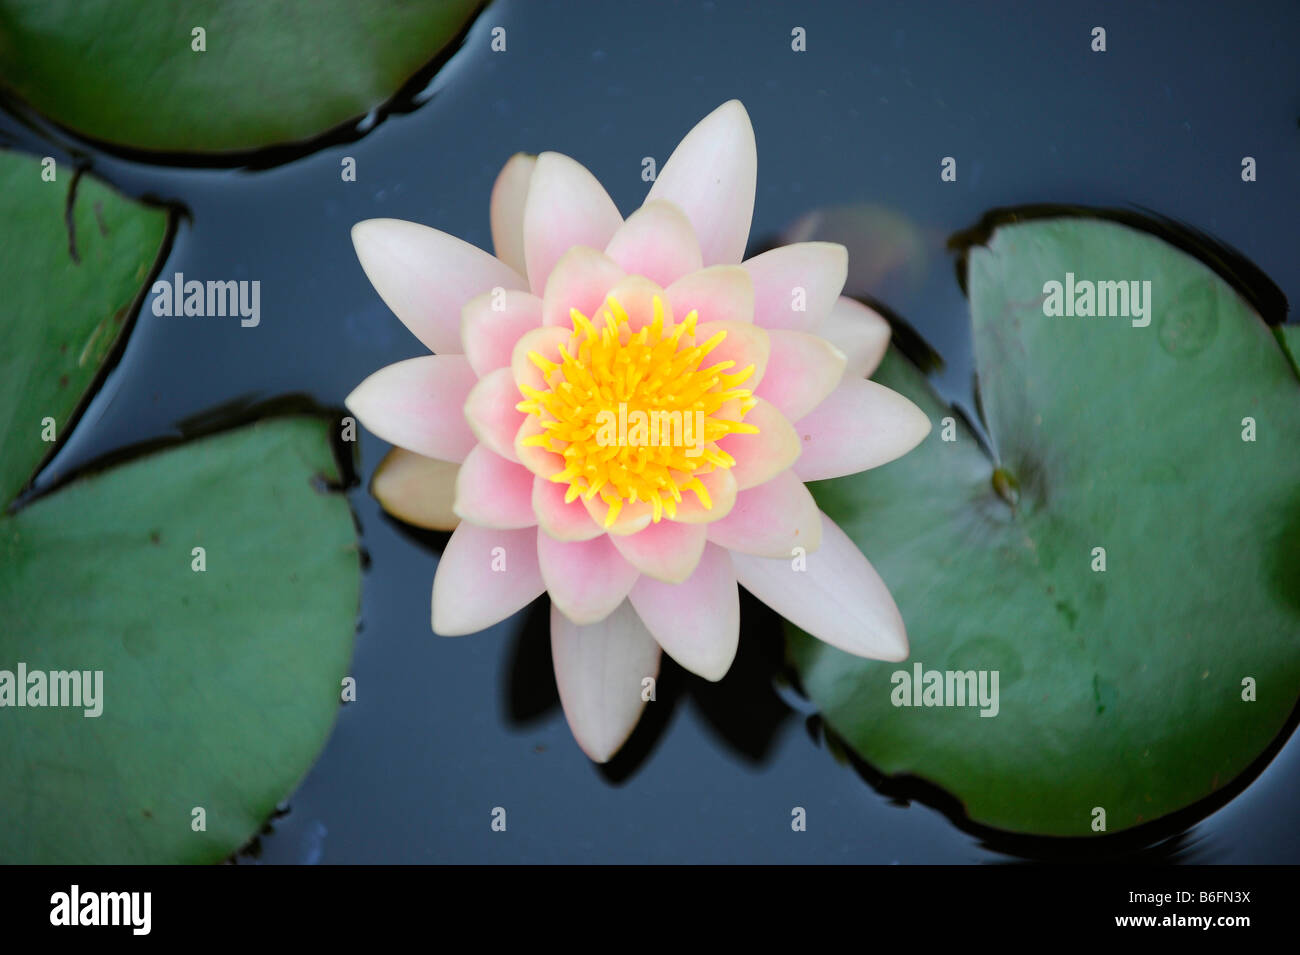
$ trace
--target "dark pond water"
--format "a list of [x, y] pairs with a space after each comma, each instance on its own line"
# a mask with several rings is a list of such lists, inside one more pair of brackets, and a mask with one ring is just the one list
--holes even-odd
[[[994, 15], [971, 3], [685, 3], [632, 5], [507, 1], [492, 4], [410, 110], [387, 116], [363, 137], [338, 136], [313, 153], [266, 168], [195, 169], [121, 159], [0, 117], [0, 137], [38, 155], [79, 156], [126, 193], [174, 202], [188, 210], [163, 273], [262, 281], [262, 323], [256, 328], [142, 315], [121, 361], [42, 480], [53, 481], [118, 448], [173, 433], [178, 423], [231, 400], [303, 392], [332, 407], [376, 368], [422, 351], [368, 285], [350, 247], [350, 224], [375, 215], [416, 219], [488, 247], [487, 193], [502, 162], [516, 150], [559, 149], [592, 168], [626, 214], [643, 199], [642, 157], [663, 159], [695, 121], [727, 98], [742, 98], [755, 122], [760, 161], [753, 236], [762, 241], [817, 207], [867, 204], [896, 217], [882, 254], [907, 237], [919, 244], [883, 277], [859, 271], [855, 280], [913, 325], [946, 359], [934, 380], [946, 397], [970, 407], [968, 316], [943, 239], [995, 207], [1047, 201], [1148, 208], [1213, 234], [1255, 261], [1293, 302], [1300, 299], [1296, 215], [1300, 208], [1300, 73], [1295, 65], [1300, 11], [1294, 4], [1133, 3], [1121, 5], [999, 4]], [[721, 685], [708, 685], [668, 664], [658, 698], [625, 754], [609, 769], [594, 768], [571, 740], [556, 699], [542, 619], [524, 614], [477, 636], [446, 640], [429, 633], [429, 590], [442, 538], [411, 533], [385, 517], [361, 486], [350, 494], [369, 556], [354, 667], [360, 700], [344, 708], [328, 746], [258, 850], [262, 862], [697, 861], [969, 862], [1072, 853], [1067, 846], [963, 829], [908, 786], [877, 789], [831, 755], [804, 700], [774, 684], [781, 640], [771, 617], [749, 606], [739, 662]], [[1091, 844], [1090, 850], [1218, 863], [1300, 860], [1300, 743], [1293, 738], [1246, 790], [1202, 819]], [[364, 480], [387, 448], [367, 435], [360, 446]], [[1242, 156], [1256, 156], [1260, 180], [1246, 185], [1239, 177]], [[508, 52], [489, 52], [492, 27], [507, 28]], [[508, 833], [489, 831], [494, 806], [509, 810]], [[1090, 29], [1107, 28], [1108, 52], [1089, 51]], [[958, 182], [940, 182], [940, 159], [957, 158]], [[791, 832], [790, 808], [807, 807], [808, 831]], [[358, 182], [340, 181], [343, 156], [357, 159]], [[807, 53], [790, 51], [793, 27], [807, 29]]]

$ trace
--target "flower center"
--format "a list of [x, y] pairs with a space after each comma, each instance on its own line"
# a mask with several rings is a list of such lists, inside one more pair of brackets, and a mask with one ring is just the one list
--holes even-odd
[[565, 467], [548, 479], [568, 485], [565, 500], [601, 498], [609, 507], [603, 525], [610, 528], [626, 503], [646, 502], [657, 524], [665, 514], [672, 520], [686, 490], [694, 493], [705, 510], [713, 505], [700, 474], [734, 466], [735, 460], [715, 444], [727, 434], [754, 434], [758, 428], [742, 420], [755, 403], [751, 390], [739, 387], [755, 373], [753, 365], [732, 373], [736, 362], [729, 359], [705, 366], [705, 359], [727, 337], [724, 330], [696, 343], [697, 311], [691, 311], [682, 322], [665, 321], [663, 301], [654, 296], [652, 320], [633, 333], [629, 315], [618, 300], [609, 296], [598, 315], [599, 326], [576, 309], [570, 311], [574, 335], [559, 348], [558, 363], [532, 350], [527, 355], [545, 379], [546, 391], [520, 384], [524, 398], [516, 409], [537, 417], [544, 431], [523, 441], [563, 456]]

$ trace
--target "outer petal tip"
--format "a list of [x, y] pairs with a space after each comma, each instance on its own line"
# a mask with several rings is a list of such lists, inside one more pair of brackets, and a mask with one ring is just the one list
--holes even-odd
[[458, 411], [474, 381], [472, 370], [462, 355], [441, 356], [431, 355], [398, 362], [380, 369], [363, 380], [344, 400], [349, 411], [370, 431], [385, 441], [429, 457], [460, 462], [474, 445], [474, 435]]
[[604, 248], [624, 221], [616, 206], [593, 174], [574, 159], [556, 152], [544, 152], [537, 158], [524, 206], [523, 222], [524, 254], [530, 286], [536, 294], [541, 294], [553, 269], [564, 252], [576, 245]]
[[375, 218], [357, 221], [351, 228], [350, 234], [355, 250], [359, 257], [363, 254], [363, 250], [368, 251], [369, 244], [376, 238], [377, 233], [384, 225], [398, 221], [390, 218]]
[[856, 656], [897, 662], [907, 658], [909, 650], [903, 618], [884, 581], [845, 532], [822, 513], [822, 543], [816, 552], [808, 555], [804, 573], [792, 573], [788, 559], [773, 560], [731, 552], [731, 557], [739, 582], [770, 607], [823, 642]]
[[755, 322], [766, 327], [813, 331], [828, 317], [839, 298], [847, 277], [848, 253], [843, 245], [826, 242], [802, 242], [771, 249], [741, 263], [753, 278], [755, 289]]
[[648, 199], [667, 198], [680, 206], [694, 224], [705, 264], [738, 263], [744, 251], [752, 218], [756, 179], [757, 155], [753, 128], [746, 110], [737, 99], [723, 104], [705, 117], [684, 137], [662, 168], [648, 195]]
[[537, 557], [537, 532], [535, 528], [493, 530], [462, 522], [449, 540], [435, 572], [431, 598], [431, 624], [435, 633], [445, 636], [458, 636], [483, 630], [508, 617], [545, 592]]
[[817, 334], [832, 342], [845, 353], [847, 361], [845, 375], [851, 377], [869, 377], [878, 366], [888, 348], [891, 338], [891, 326], [879, 313], [851, 298], [841, 296], [832, 308], [830, 313], [816, 330]]
[[705, 550], [694, 572], [688, 580], [680, 584], [666, 584], [644, 576], [639, 579], [629, 595], [630, 602], [650, 632], [669, 655], [689, 671], [712, 682], [720, 681], [727, 673], [734, 659], [738, 645], [740, 621], [739, 600], [735, 576], [729, 556], [723, 548], [710, 545]]
[[523, 229], [524, 208], [537, 156], [520, 152], [515, 154], [506, 162], [494, 183], [490, 199], [490, 224], [496, 255], [521, 275], [526, 274]]
[[898, 403], [897, 413], [900, 417], [903, 434], [901, 443], [904, 449], [899, 455], [900, 457], [919, 446], [932, 431], [933, 423], [927, 414], [906, 396], [894, 392]]
[[467, 300], [496, 287], [523, 289], [525, 280], [505, 263], [459, 238], [417, 223], [387, 217], [356, 222], [350, 233], [361, 268], [384, 302], [412, 333], [435, 354], [454, 354], [460, 352], [460, 310]]
[[659, 675], [660, 648], [626, 600], [613, 613], [595, 625], [580, 626], [567, 619], [553, 603], [551, 610], [551, 651], [557, 687], [565, 716], [576, 741], [589, 758], [600, 764], [609, 760], [629, 739], [645, 705], [642, 693], [642, 680]]
[[927, 415], [906, 397], [874, 381], [862, 379], [847, 379], [821, 403], [795, 425], [804, 449], [793, 468], [804, 481], [823, 480], [867, 470], [890, 462], [913, 450], [930, 432], [932, 425]]

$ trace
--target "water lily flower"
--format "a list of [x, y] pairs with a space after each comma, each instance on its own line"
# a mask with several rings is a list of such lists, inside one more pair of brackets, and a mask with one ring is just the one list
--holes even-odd
[[851, 474], [898, 458], [930, 432], [929, 418], [906, 398], [868, 379], [889, 344], [888, 324], [868, 308], [843, 296], [848, 254], [842, 245], [804, 241], [743, 260], [754, 205], [757, 161], [753, 129], [743, 105], [731, 100], [702, 120], [671, 153], [640, 208], [625, 220], [595, 177], [576, 161], [556, 152], [511, 157], [491, 190], [490, 219], [495, 256], [431, 227], [390, 219], [360, 221], [351, 232], [362, 267], [384, 301], [433, 354], [400, 362], [370, 375], [347, 399], [347, 407], [374, 434], [396, 446], [376, 474], [372, 490], [389, 512], [424, 527], [455, 527], [434, 575], [431, 626], [442, 635], [481, 631], [549, 593], [552, 660], [562, 706], [575, 739], [592, 760], [605, 762], [624, 744], [639, 718], [664, 651], [690, 672], [716, 682], [730, 669], [739, 638], [739, 584], [801, 628], [851, 654], [896, 661], [909, 653], [904, 623], [883, 581], [846, 534], [820, 512], [804, 482]]

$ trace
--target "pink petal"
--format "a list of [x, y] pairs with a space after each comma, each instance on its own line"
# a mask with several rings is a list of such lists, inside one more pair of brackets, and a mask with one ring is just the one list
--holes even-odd
[[701, 253], [691, 223], [677, 206], [664, 200], [655, 200], [647, 202], [623, 223], [608, 244], [606, 254], [630, 274], [642, 275], [661, 285], [666, 285], [679, 278], [702, 268]]
[[717, 265], [689, 274], [677, 280], [664, 291], [676, 315], [684, 317], [691, 311], [698, 311], [699, 321], [718, 321], [753, 322], [754, 304], [753, 283], [744, 267], [733, 265]]
[[753, 280], [755, 292], [755, 322], [765, 327], [812, 331], [828, 316], [844, 285], [847, 274], [847, 251], [843, 245], [823, 242], [805, 242], [776, 248], [748, 260], [742, 264]]
[[513, 444], [514, 457], [539, 478], [547, 479], [565, 470], [565, 461], [561, 455], [544, 448], [533, 445], [525, 445], [523, 440], [545, 432], [537, 417], [530, 414], [522, 415], [523, 419], [516, 433]]
[[708, 321], [697, 325], [695, 337], [696, 345], [701, 345], [720, 332], [724, 332], [726, 337], [701, 361], [700, 367], [705, 368], [726, 361], [734, 362], [733, 366], [725, 370], [725, 374], [735, 374], [752, 365], [754, 369], [753, 374], [738, 387], [754, 390], [764, 378], [772, 351], [772, 346], [769, 334], [765, 329], [750, 323], [733, 321]]
[[624, 502], [613, 523], [606, 525], [609, 507], [598, 494], [587, 500], [580, 498], [592, 519], [609, 534], [615, 536], [623, 536], [638, 533], [651, 523], [653, 516], [652, 508], [644, 502]]
[[596, 523], [580, 500], [574, 500], [566, 503], [565, 496], [568, 484], [553, 482], [541, 477], [533, 476], [532, 506], [540, 527], [550, 536], [562, 541], [578, 541], [587, 540], [604, 534], [603, 529]]
[[870, 376], [879, 364], [890, 344], [891, 330], [887, 321], [872, 309], [850, 298], [840, 296], [828, 316], [817, 329], [817, 334], [834, 344], [846, 357], [845, 377], [861, 378]]
[[368, 429], [383, 440], [426, 456], [457, 462], [463, 460], [475, 443], [474, 436], [460, 411], [475, 382], [475, 375], [467, 360], [461, 354], [420, 357], [399, 362], [381, 369], [368, 377], [345, 399], [346, 406]]
[[386, 512], [408, 524], [428, 529], [443, 531], [454, 530], [460, 520], [453, 510], [456, 479], [460, 466], [452, 462], [426, 457], [396, 446], [381, 461], [372, 478], [370, 491]]
[[871, 380], [846, 379], [811, 413], [797, 422], [794, 426], [803, 449], [793, 469], [805, 481], [821, 480], [855, 473], [881, 465], [900, 457], [918, 445], [932, 429], [929, 417], [907, 398]]
[[606, 617], [622, 603], [638, 578], [638, 571], [618, 553], [607, 534], [583, 541], [558, 541], [543, 532], [538, 533], [538, 553], [541, 572], [554, 606], [558, 607], [569, 620], [578, 625], [592, 624]]
[[523, 225], [525, 203], [537, 157], [518, 152], [508, 160], [495, 181], [490, 200], [490, 225], [496, 256], [521, 275], [526, 274]]
[[578, 246], [567, 251], [556, 264], [547, 281], [543, 297], [543, 325], [572, 328], [571, 310], [576, 309], [590, 319], [604, 302], [606, 295], [626, 274], [620, 266], [605, 254], [594, 249]]
[[732, 100], [719, 107], [698, 123], [681, 142], [660, 170], [646, 200], [664, 199], [677, 203], [693, 224], [706, 265], [739, 263], [743, 255], [751, 224], [755, 192], [757, 160], [753, 129], [746, 111], [738, 100]]
[[770, 402], [790, 421], [795, 421], [806, 415], [831, 393], [840, 382], [845, 366], [845, 356], [831, 343], [815, 335], [781, 329], [771, 330], [771, 357], [766, 374], [756, 390], [757, 394]]
[[520, 461], [515, 448], [515, 437], [526, 416], [515, 407], [522, 399], [509, 368], [499, 368], [478, 380], [463, 402], [463, 414], [474, 436], [498, 455], [512, 461]]
[[756, 426], [760, 431], [756, 434], [730, 434], [717, 442], [718, 448], [734, 457], [737, 463], [730, 470], [741, 491], [768, 481], [791, 466], [800, 455], [800, 445], [795, 430], [785, 417], [771, 404], [759, 397], [754, 407], [745, 415], [744, 422]]
[[687, 524], [665, 519], [652, 524], [635, 534], [610, 538], [620, 553], [641, 572], [669, 584], [681, 583], [691, 575], [698, 564], [706, 543], [705, 527], [698, 524]]
[[[625, 309], [629, 318], [628, 327], [633, 333], [652, 322], [654, 313], [653, 303], [656, 298], [663, 304], [665, 326], [673, 321], [675, 314], [663, 288], [656, 283], [642, 276], [630, 275], [623, 278], [608, 291], [605, 302], [614, 299]], [[598, 327], [605, 321], [604, 313], [605, 303], [590, 317]]]
[[[532, 328], [517, 340], [512, 351], [510, 363], [512, 376], [516, 386], [525, 385], [540, 391], [548, 390], [550, 386], [541, 369], [532, 361], [530, 354], [535, 353], [544, 359], [558, 364], [563, 360], [559, 352], [560, 347], [570, 345], [573, 334], [571, 329], [555, 326]], [[569, 347], [569, 354], [575, 351]]]
[[627, 740], [640, 717], [645, 701], [642, 681], [657, 679], [661, 650], [629, 604], [624, 602], [615, 612], [598, 623], [582, 627], [571, 622], [553, 604], [551, 615], [551, 645], [556, 682], [565, 716], [576, 741], [590, 759], [599, 763], [607, 762]]
[[528, 604], [545, 590], [537, 559], [536, 529], [496, 530], [462, 522], [450, 538], [436, 570], [432, 598], [432, 624], [434, 632], [446, 636], [462, 635], [484, 629], [504, 619]]
[[731, 552], [731, 558], [739, 582], [749, 591], [794, 624], [827, 643], [856, 656], [898, 662], [908, 657], [908, 643], [903, 620], [886, 586], [866, 558], [838, 526], [822, 514], [822, 545], [814, 552], [794, 558], [770, 559]]
[[629, 599], [643, 622], [659, 644], [674, 660], [690, 672], [712, 681], [720, 680], [727, 672], [736, 654], [740, 622], [739, 599], [734, 570], [725, 550], [709, 544], [705, 549], [697, 567], [688, 579], [678, 584], [667, 584], [643, 575], [633, 588]]
[[[693, 489], [682, 492], [682, 500], [676, 504], [675, 521], [688, 524], [708, 524], [724, 518], [731, 510], [737, 498], [738, 488], [736, 480], [730, 469], [716, 468], [712, 471], [698, 472], [694, 475], [704, 485], [710, 506], [706, 508]], [[671, 474], [679, 486], [690, 480], [690, 476], [674, 470]]]
[[462, 306], [472, 298], [494, 288], [526, 289], [525, 279], [504, 263], [472, 245], [440, 231], [419, 224], [393, 219], [371, 219], [354, 224], [351, 233], [356, 253], [369, 280], [392, 311], [424, 345], [437, 354], [460, 354], [460, 320]]
[[494, 370], [509, 365], [513, 347], [520, 337], [528, 331], [541, 325], [542, 304], [540, 299], [528, 292], [509, 290], [500, 295], [490, 292], [469, 301], [462, 310], [461, 323], [461, 336], [465, 354], [475, 372], [481, 377]]
[[524, 243], [529, 285], [534, 292], [541, 293], [553, 268], [564, 253], [574, 246], [604, 248], [622, 223], [618, 209], [595, 177], [575, 160], [556, 152], [545, 152], [538, 157], [525, 204], [524, 221]]
[[793, 471], [787, 470], [766, 482], [739, 494], [734, 507], [727, 516], [707, 527], [708, 539], [713, 543], [733, 551], [767, 558], [790, 558], [797, 546], [809, 552], [817, 549], [821, 541], [821, 519], [820, 512], [811, 494]]
[[522, 465], [505, 459], [480, 444], [473, 448], [461, 466], [456, 484], [455, 511], [462, 519], [483, 527], [505, 529], [532, 527], [538, 523], [531, 502], [534, 475]]

